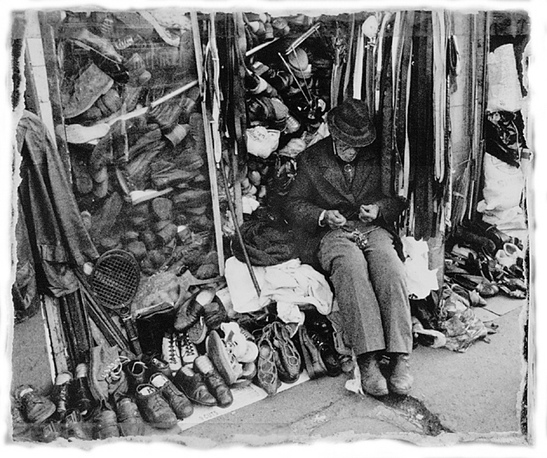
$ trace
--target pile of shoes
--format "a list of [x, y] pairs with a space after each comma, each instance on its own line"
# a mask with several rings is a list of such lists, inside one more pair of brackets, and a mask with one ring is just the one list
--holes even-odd
[[86, 421], [91, 419], [96, 403], [90, 391], [88, 375], [88, 366], [83, 363], [77, 365], [74, 376], [69, 372], [62, 372], [58, 374], [50, 394], [46, 396], [38, 392], [31, 385], [21, 385], [15, 389], [13, 404], [21, 415], [20, 420], [31, 427], [26, 430], [30, 432], [29, 439], [42, 442], [51, 442], [60, 437], [70, 440], [90, 440], [92, 436], [91, 429]]
[[466, 222], [456, 228], [446, 244], [445, 270], [445, 281], [455, 292], [464, 297], [469, 306], [479, 307], [487, 305], [485, 299], [501, 293], [510, 298], [523, 299], [527, 297], [528, 290], [525, 272], [524, 248], [521, 241], [504, 233], [494, 226], [484, 222]]
[[[247, 96], [246, 102], [248, 123], [246, 137], [249, 156], [245, 178], [242, 183], [242, 198], [257, 201], [260, 205], [272, 207], [282, 206], [282, 197], [286, 195], [296, 172], [296, 158], [320, 133], [319, 128], [323, 122], [323, 116], [327, 110], [328, 93], [317, 81], [328, 77], [330, 63], [324, 43], [313, 34], [290, 52], [286, 52], [292, 43], [308, 31], [313, 24], [312, 20], [304, 16], [286, 17], [272, 17], [268, 14], [258, 14], [246, 13], [245, 18], [247, 37], [247, 46], [252, 52], [246, 63], [246, 73], [245, 84]], [[249, 214], [259, 206], [250, 204]], [[251, 49], [257, 45], [261, 47], [255, 52]]]
[[[75, 194], [93, 240], [100, 252], [123, 247], [137, 258], [144, 274], [151, 275], [171, 262], [180, 261], [195, 273], [203, 264], [207, 264], [198, 275], [209, 278], [219, 274], [214, 259], [204, 259], [208, 255], [213, 258], [210, 236], [213, 226], [209, 177], [202, 116], [196, 105], [199, 95], [199, 87], [190, 85], [197, 79], [190, 21], [187, 15], [167, 17], [159, 12], [68, 12], [58, 28], [59, 54], [62, 69], [61, 96], [65, 126], [57, 132], [66, 137], [70, 151]], [[188, 89], [176, 97], [164, 98], [172, 92], [188, 84]], [[160, 97], [164, 102], [154, 104]]]

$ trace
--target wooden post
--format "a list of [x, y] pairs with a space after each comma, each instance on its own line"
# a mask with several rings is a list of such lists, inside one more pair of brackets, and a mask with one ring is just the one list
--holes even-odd
[[59, 305], [56, 299], [45, 294], [42, 298], [43, 311], [45, 316], [45, 323], [47, 327], [46, 337], [50, 340], [51, 351], [48, 353], [52, 356], [55, 373], [58, 373], [69, 370], [68, 364], [67, 349], [62, 325], [59, 313]]

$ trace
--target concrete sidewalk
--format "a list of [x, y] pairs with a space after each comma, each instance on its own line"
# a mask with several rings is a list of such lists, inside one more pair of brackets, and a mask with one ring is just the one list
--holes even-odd
[[[169, 431], [155, 430], [148, 427], [146, 440], [153, 436], [158, 440], [166, 440], [201, 448], [232, 444], [260, 445], [286, 443], [309, 443], [319, 439], [341, 441], [353, 441], [372, 437], [395, 438], [426, 444], [452, 444], [460, 441], [480, 438], [497, 441], [516, 439], [518, 444], [525, 442], [520, 430], [520, 394], [524, 371], [522, 352], [524, 337], [521, 316], [527, 302], [499, 297], [489, 299], [487, 309], [475, 309], [484, 321], [493, 321], [499, 326], [497, 334], [490, 336], [491, 343], [477, 341], [464, 353], [456, 353], [449, 350], [418, 347], [412, 356], [411, 362], [415, 383], [410, 397], [388, 397], [382, 400], [349, 392], [345, 387], [348, 376], [310, 380], [247, 406], [212, 419], [183, 431], [176, 428]], [[14, 367], [13, 384], [30, 383], [39, 387], [44, 385], [44, 348], [36, 345], [36, 337], [42, 325], [40, 315], [16, 327], [13, 360]]]

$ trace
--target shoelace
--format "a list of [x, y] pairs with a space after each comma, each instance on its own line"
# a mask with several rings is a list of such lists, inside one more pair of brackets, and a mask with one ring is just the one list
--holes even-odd
[[170, 334], [168, 342], [168, 355], [169, 363], [176, 363], [178, 359], [177, 356], [178, 356], [177, 351], [178, 349], [175, 340], [175, 336]]
[[196, 355], [197, 357], [197, 351], [195, 345], [189, 340], [188, 335], [185, 333], [180, 336], [180, 341], [179, 341], [181, 353], [188, 356], [192, 356]]

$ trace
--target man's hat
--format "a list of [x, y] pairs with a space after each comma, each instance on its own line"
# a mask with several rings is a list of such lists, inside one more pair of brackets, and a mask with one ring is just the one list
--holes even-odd
[[353, 147], [364, 147], [370, 145], [376, 139], [376, 133], [374, 125], [370, 118], [367, 105], [365, 101], [354, 99], [348, 99], [336, 107], [330, 110], [327, 116], [327, 121], [330, 133], [337, 139]]

